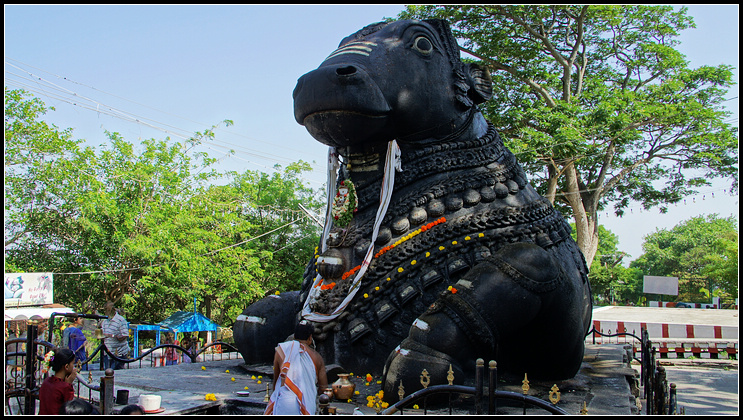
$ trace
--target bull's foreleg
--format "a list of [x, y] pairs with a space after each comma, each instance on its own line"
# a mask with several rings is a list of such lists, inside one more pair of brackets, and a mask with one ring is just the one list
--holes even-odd
[[450, 364], [454, 373], [455, 383], [463, 383], [464, 376], [472, 376], [475, 359], [494, 360], [517, 364], [520, 360], [509, 360], [515, 353], [510, 349], [527, 343], [502, 342], [519, 336], [519, 332], [537, 319], [544, 306], [552, 301], [551, 297], [562, 279], [561, 271], [553, 258], [541, 248], [532, 244], [513, 244], [500, 249], [494, 256], [476, 266], [454, 285], [450, 290], [443, 292], [434, 304], [412, 324], [408, 337], [389, 355], [384, 372], [384, 394], [391, 400], [397, 400], [397, 389], [401, 381], [407, 394], [422, 388], [420, 381], [421, 372], [425, 369], [431, 377], [431, 384], [445, 384]]

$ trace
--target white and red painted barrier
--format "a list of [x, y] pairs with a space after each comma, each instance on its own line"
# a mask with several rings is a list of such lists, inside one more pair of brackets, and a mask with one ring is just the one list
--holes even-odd
[[[725, 326], [655, 323], [638, 322], [604, 321], [594, 320], [593, 325], [596, 331], [609, 335], [620, 333], [629, 333], [641, 338], [641, 329], [647, 329], [649, 337], [661, 358], [680, 358], [689, 357], [716, 358], [721, 354], [728, 354], [737, 355], [738, 343], [738, 326]], [[612, 343], [623, 343], [632, 344], [636, 352], [640, 350], [640, 343], [630, 336], [604, 337], [597, 334], [595, 338], [595, 344]], [[593, 343], [594, 339], [593, 334], [590, 334], [585, 338]]]
[[735, 357], [738, 352], [738, 341], [733, 342], [719, 342], [715, 343], [697, 342], [692, 343], [684, 342], [653, 342], [653, 345], [656, 349], [656, 357], [663, 358], [688, 358], [693, 357], [710, 359], [727, 358], [728, 355]]
[[[683, 306], [679, 306], [686, 308], [686, 307], [702, 309], [718, 309], [717, 304], [703, 303], [683, 303]], [[673, 308], [677, 306], [677, 302], [648, 301], [648, 307], [662, 307]]]
[[723, 326], [701, 325], [656, 323], [636, 322], [606, 321], [593, 320], [593, 325], [596, 330], [605, 334], [615, 334], [619, 332], [623, 332], [632, 333], [639, 337], [642, 329], [647, 329], [650, 339], [656, 341], [665, 338], [713, 339], [722, 340], [738, 340], [738, 326]]

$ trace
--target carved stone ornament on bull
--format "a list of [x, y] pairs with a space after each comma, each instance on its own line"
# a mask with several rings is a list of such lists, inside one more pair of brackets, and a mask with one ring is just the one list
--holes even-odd
[[247, 363], [271, 363], [275, 344], [291, 334], [291, 325], [302, 317], [315, 323], [314, 340], [327, 365], [337, 364], [346, 370], [383, 375], [385, 395], [394, 398], [401, 380], [407, 392], [415, 392], [421, 370], [428, 370], [432, 384], [445, 384], [450, 365], [458, 382], [471, 380], [474, 359], [496, 359], [499, 369], [550, 380], [574, 377], [583, 359], [584, 339], [591, 322], [591, 295], [584, 258], [570, 235], [571, 229], [564, 217], [533, 189], [518, 162], [476, 106], [492, 97], [492, 81], [486, 68], [461, 61], [458, 46], [445, 20], [403, 20], [369, 25], [344, 40], [318, 67], [300, 78], [293, 93], [295, 118], [315, 139], [329, 146], [327, 215], [321, 241], [307, 267], [300, 291], [268, 297], [247, 308], [235, 323], [235, 340]]

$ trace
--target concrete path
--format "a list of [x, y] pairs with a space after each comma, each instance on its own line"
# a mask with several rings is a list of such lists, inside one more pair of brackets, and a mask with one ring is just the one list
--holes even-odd
[[[240, 358], [228, 360], [191, 363], [186, 363], [172, 366], [150, 367], [116, 370], [114, 374], [115, 390], [129, 389], [129, 404], [137, 404], [140, 394], [156, 394], [162, 397], [161, 407], [165, 409], [161, 415], [205, 413], [211, 407], [218, 408], [225, 399], [236, 399], [261, 403], [266, 391], [266, 385], [271, 379], [267, 376], [254, 379], [238, 366], [244, 361]], [[246, 391], [245, 387], [249, 387], [250, 397], [239, 396], [237, 392]], [[214, 394], [218, 401], [206, 401], [206, 394]], [[94, 380], [104, 375], [102, 371], [93, 371]], [[115, 413], [124, 406], [114, 406]]]
[[[137, 403], [140, 394], [156, 394], [162, 396], [163, 415], [188, 414], [261, 414], [265, 406], [266, 384], [270, 382], [271, 370], [270, 366], [245, 366], [241, 358], [237, 359], [168, 366], [117, 370], [114, 377], [115, 390], [129, 389], [129, 403]], [[632, 414], [633, 400], [625, 375], [634, 375], [634, 370], [623, 367], [623, 346], [611, 345], [594, 346], [588, 345], [581, 372], [572, 380], [557, 382], [562, 397], [558, 405], [570, 414], [578, 414], [586, 401], [589, 415], [608, 414]], [[379, 391], [381, 385], [376, 383], [377, 378], [367, 385], [361, 376], [367, 372], [355, 372], [353, 380], [359, 393], [350, 401], [334, 401], [330, 404], [336, 407], [338, 414], [351, 414], [357, 406], [364, 414], [375, 414], [374, 410], [366, 406], [366, 397]], [[530, 395], [547, 400], [552, 383], [531, 380]], [[499, 382], [498, 390], [508, 390], [521, 393], [521, 378], [508, 381], [504, 375]], [[474, 413], [470, 402], [454, 410], [461, 415]], [[499, 404], [499, 413], [507, 414], [521, 409]], [[547, 414], [542, 409], [528, 408], [528, 414]], [[102, 375], [102, 371], [93, 371], [93, 379], [97, 383]], [[207, 393], [215, 394], [217, 401], [206, 401]], [[422, 413], [422, 403], [419, 410], [405, 410], [405, 414]], [[237, 393], [246, 391], [246, 386], [251, 395], [243, 396]], [[447, 409], [437, 414], [449, 414]], [[116, 412], [124, 406], [116, 406]]]

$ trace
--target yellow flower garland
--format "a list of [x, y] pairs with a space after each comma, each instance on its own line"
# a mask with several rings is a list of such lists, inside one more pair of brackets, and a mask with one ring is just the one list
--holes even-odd
[[[375, 259], [379, 257], [388, 251], [423, 232], [439, 224], [447, 222], [444, 216], [435, 221], [427, 224], [409, 234], [404, 236], [393, 244], [379, 250], [374, 256]], [[359, 270], [361, 268], [360, 264], [342, 275], [342, 279], [345, 280]], [[323, 290], [331, 289], [335, 286], [334, 282], [329, 285], [324, 285], [320, 287]], [[447, 290], [453, 294], [457, 293], [458, 289], [449, 286]], [[403, 267], [398, 267], [397, 271], [400, 273], [404, 272]], [[418, 260], [413, 260], [410, 262], [411, 266], [416, 264]], [[468, 241], [472, 239], [470, 236], [466, 236], [463, 240]], [[481, 238], [485, 236], [484, 233], [478, 233], [478, 237]], [[457, 245], [459, 241], [453, 240], [451, 245]], [[425, 255], [426, 258], [430, 257], [430, 252], [426, 252]], [[443, 246], [439, 246], [440, 251], [447, 249]], [[369, 295], [365, 293], [363, 296], [365, 299], [369, 298]], [[317, 252], [318, 248], [315, 247], [316, 258], [318, 257]], [[374, 290], [379, 291], [381, 287], [377, 286]], [[322, 282], [318, 282], [314, 287], [318, 287]], [[391, 276], [386, 279], [387, 282], [391, 281]]]

